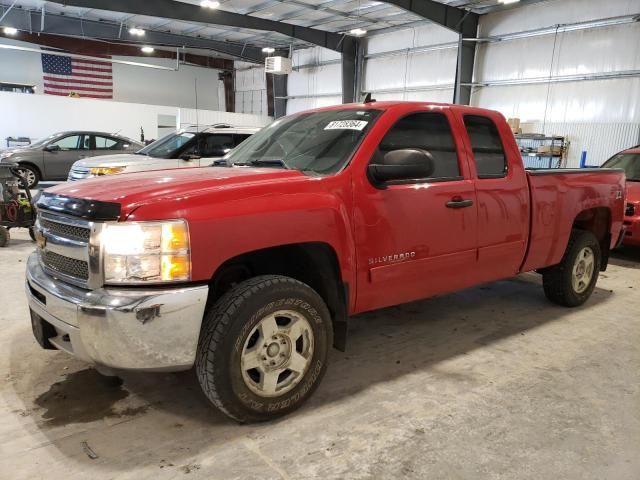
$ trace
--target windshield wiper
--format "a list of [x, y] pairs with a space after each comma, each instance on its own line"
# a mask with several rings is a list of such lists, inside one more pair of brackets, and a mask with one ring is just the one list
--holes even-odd
[[283, 159], [277, 158], [261, 158], [259, 159], [255, 159], [248, 162], [237, 162], [232, 165], [237, 166], [272, 166], [281, 167], [286, 169], [290, 169], [284, 161]]

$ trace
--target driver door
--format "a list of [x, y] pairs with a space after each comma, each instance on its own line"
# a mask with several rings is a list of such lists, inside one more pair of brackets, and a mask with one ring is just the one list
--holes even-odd
[[457, 121], [447, 109], [436, 112], [415, 112], [398, 119], [382, 139], [371, 161], [378, 161], [388, 152], [404, 149], [420, 149], [432, 154], [431, 174], [425, 178], [388, 182], [383, 185], [375, 185], [367, 175], [358, 175], [359, 180], [354, 180], [356, 254], [358, 269], [357, 292], [357, 311], [364, 311], [407, 302], [474, 285], [473, 271], [477, 261], [477, 213], [475, 188], [462, 147], [454, 141], [451, 125]]
[[46, 146], [43, 152], [44, 167], [46, 178], [54, 180], [66, 180], [70, 169], [74, 162], [86, 156], [90, 151], [90, 147], [89, 143], [90, 139], [89, 135], [79, 134], [65, 136], [54, 141]]

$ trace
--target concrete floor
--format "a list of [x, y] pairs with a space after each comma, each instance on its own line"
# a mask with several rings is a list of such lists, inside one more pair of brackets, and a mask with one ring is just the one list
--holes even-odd
[[639, 479], [640, 470], [640, 252], [618, 254], [586, 307], [571, 310], [549, 305], [543, 295], [538, 275], [532, 274], [451, 295], [360, 316], [354, 320], [348, 353], [333, 352], [329, 372], [314, 397], [299, 412], [270, 424], [239, 426], [206, 405], [191, 374], [125, 374], [122, 385], [107, 383], [90, 368], [63, 353], [40, 350], [32, 338], [23, 290], [24, 261], [33, 247], [24, 231], [15, 231], [12, 247], [0, 250], [0, 403], [0, 478], [5, 479], [165, 479], [185, 478], [220, 479], [373, 479], [394, 478], [437, 479]]

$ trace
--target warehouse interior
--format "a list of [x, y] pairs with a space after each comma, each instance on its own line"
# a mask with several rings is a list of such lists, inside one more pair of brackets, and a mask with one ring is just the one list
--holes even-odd
[[[28, 188], [20, 198], [33, 206], [32, 221], [11, 225], [0, 200], [0, 229], [7, 227], [7, 248], [0, 248], [0, 379], [0, 432], [0, 477], [10, 479], [63, 478], [344, 479], [430, 478], [437, 479], [640, 479], [640, 237], [640, 136], [640, 0], [219, 0], [160, 0], [141, 2], [118, 0], [0, 0], [0, 166], [13, 161]], [[143, 201], [160, 202], [181, 185], [173, 170], [211, 169], [255, 141], [312, 111], [329, 112], [336, 105], [355, 104], [353, 109], [390, 108], [399, 102], [435, 110], [455, 105], [497, 112], [522, 160], [514, 171], [538, 172], [539, 178], [568, 170], [583, 172], [583, 193], [570, 197], [600, 209], [593, 198], [616, 155], [635, 155], [637, 178], [626, 168], [626, 179], [606, 187], [606, 200], [624, 208], [611, 215], [598, 282], [584, 305], [569, 310], [544, 301], [542, 274], [558, 262], [502, 276], [413, 302], [387, 302], [382, 309], [356, 309], [347, 326], [332, 318], [333, 343], [324, 380], [306, 403], [288, 415], [261, 423], [241, 420], [201, 392], [202, 376], [197, 370], [146, 372], [141, 367], [119, 370], [88, 364], [78, 351], [43, 350], [36, 340], [29, 274], [32, 251], [47, 249], [39, 203], [50, 192], [90, 192], [74, 208], [81, 208], [112, 188], [124, 205], [135, 205], [130, 218], [139, 222], [189, 219], [188, 202], [207, 188], [194, 177], [173, 201], [175, 216], [162, 217], [168, 206], [145, 218]], [[330, 230], [353, 211], [354, 224], [343, 234], [354, 246], [336, 269], [363, 268], [356, 250], [370, 237], [360, 234], [373, 224], [369, 210], [357, 206], [357, 185], [340, 211], [328, 220], [319, 213], [325, 192], [291, 191], [296, 183], [294, 177], [269, 191], [258, 190], [265, 181], [253, 179], [245, 195], [229, 200], [223, 231], [204, 230], [203, 219], [222, 210], [222, 205], [197, 206], [197, 222], [184, 220], [192, 256], [199, 247], [222, 251], [229, 231], [245, 231], [245, 221], [266, 227], [264, 249], [290, 243], [269, 240], [281, 223], [263, 220], [270, 209], [283, 216], [298, 201], [304, 213], [286, 222], [297, 237], [313, 243], [312, 228]], [[202, 157], [176, 150], [143, 166], [134, 165], [140, 149], [148, 158], [172, 138], [197, 139], [203, 133], [230, 137], [231, 142]], [[527, 218], [527, 230], [561, 221], [573, 205], [555, 202], [555, 184], [526, 193], [527, 202], [540, 195], [540, 210]], [[65, 137], [77, 139], [77, 153], [62, 172], [44, 171], [62, 149], [44, 144], [44, 160], [31, 160], [20, 150]], [[393, 230], [407, 215], [393, 208], [407, 203], [389, 204], [382, 236], [397, 240], [427, 226]], [[575, 223], [551, 234], [531, 235], [530, 244], [562, 245], [559, 262]], [[406, 251], [377, 251], [367, 266], [416, 256], [425, 245], [408, 245]], [[305, 255], [277, 257], [292, 270], [310, 268]], [[229, 221], [252, 195], [265, 198], [244, 217]], [[510, 222], [519, 209], [502, 203], [500, 213], [485, 213]], [[216, 177], [229, 196], [235, 172]], [[235, 245], [257, 242], [249, 227], [245, 236], [233, 235]], [[356, 287], [346, 282], [335, 287], [348, 301]], [[322, 290], [316, 289], [335, 318], [340, 314]], [[141, 189], [153, 182], [167, 184], [152, 194]], [[233, 270], [226, 282], [234, 286], [244, 275]], [[507, 262], [509, 251], [495, 253], [494, 263]], [[578, 186], [568, 180], [557, 187], [562, 193]], [[99, 157], [129, 154], [126, 163]], [[94, 293], [90, 281], [84, 285], [87, 302]], [[257, 255], [250, 267], [259, 271], [263, 264]], [[473, 277], [475, 266], [457, 265]], [[443, 274], [424, 281], [437, 283], [448, 277]], [[358, 278], [374, 282], [372, 270]], [[427, 183], [414, 190], [428, 190], [439, 183]], [[318, 267], [319, 278], [334, 273]], [[158, 318], [165, 301], [154, 304]], [[191, 256], [191, 275], [199, 269]], [[182, 342], [180, 325], [173, 341]], [[84, 300], [73, 307], [84, 313]], [[204, 299], [208, 313], [214, 300]], [[367, 137], [355, 146], [366, 149]], [[515, 192], [508, 201], [522, 201]]]

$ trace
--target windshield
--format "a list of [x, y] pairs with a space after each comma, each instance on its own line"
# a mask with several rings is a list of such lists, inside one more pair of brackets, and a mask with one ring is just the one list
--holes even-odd
[[348, 109], [342, 110], [304, 113], [283, 118], [263, 129], [248, 139], [225, 157], [226, 162], [235, 165], [270, 166], [294, 169], [313, 174], [330, 175], [337, 173], [349, 160], [359, 143], [380, 113], [379, 110]]
[[603, 164], [603, 168], [619, 168], [624, 170], [628, 181], [636, 181], [640, 182], [640, 154], [624, 153], [616, 155]]
[[158, 158], [173, 158], [176, 152], [195, 136], [195, 133], [183, 132], [176, 132], [168, 135], [148, 145], [136, 153]]
[[43, 146], [52, 140], [60, 136], [63, 133], [55, 133], [55, 134], [39, 139], [29, 144], [29, 147], [38, 147]]

